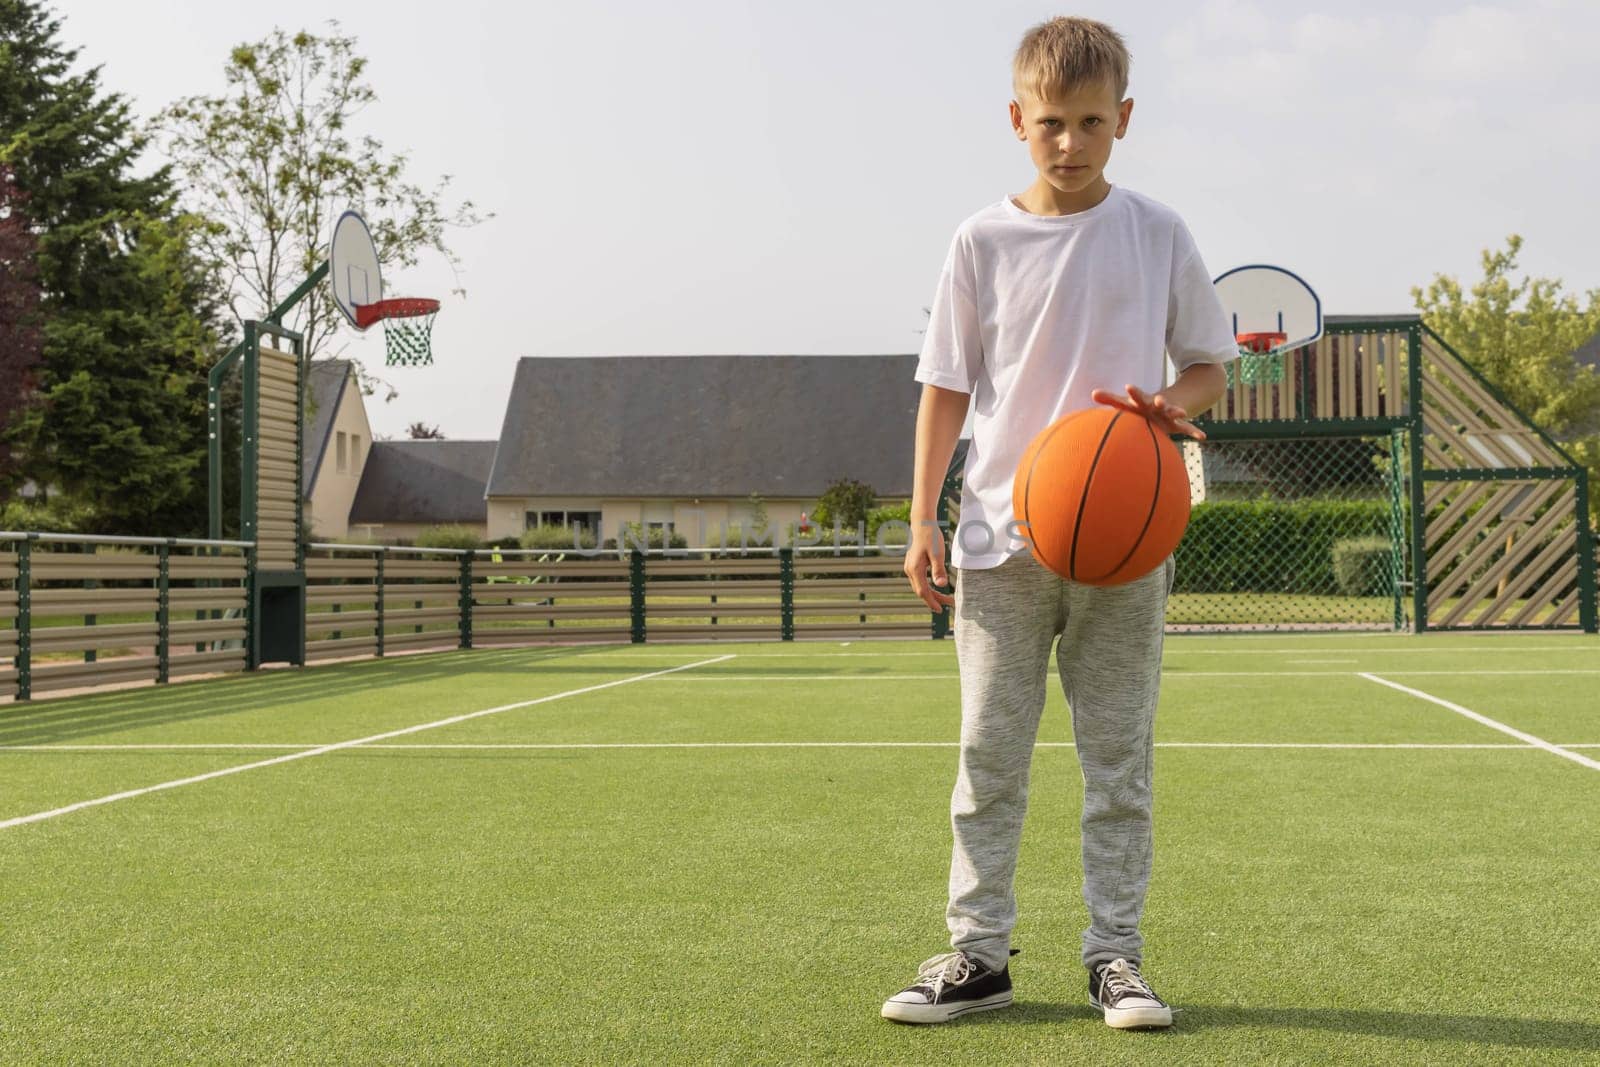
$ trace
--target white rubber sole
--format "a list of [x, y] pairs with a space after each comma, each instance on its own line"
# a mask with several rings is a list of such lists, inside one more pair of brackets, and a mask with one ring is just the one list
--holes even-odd
[[1172, 1026], [1172, 1012], [1170, 1007], [1144, 1007], [1121, 1009], [1105, 1008], [1094, 999], [1089, 1002], [1096, 1008], [1102, 1010], [1106, 1024], [1111, 1027], [1121, 1029], [1146, 1029], [1165, 1028]]
[[882, 1017], [898, 1022], [913, 1024], [934, 1024], [946, 1022], [972, 1013], [1003, 1008], [1013, 1004], [1013, 994], [1010, 990], [983, 999], [945, 1004], [914, 1004], [892, 1001], [885, 1002], [882, 1009]]

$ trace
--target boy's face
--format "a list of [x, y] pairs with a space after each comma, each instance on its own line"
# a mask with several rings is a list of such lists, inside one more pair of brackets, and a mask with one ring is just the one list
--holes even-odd
[[1114, 140], [1124, 137], [1133, 105], [1133, 99], [1118, 101], [1115, 88], [1106, 82], [1078, 87], [1061, 97], [1040, 101], [1024, 93], [1010, 103], [1011, 122], [1018, 139], [1028, 143], [1030, 156], [1042, 180], [1066, 196], [1096, 192], [1106, 185], [1103, 173], [1111, 154]]

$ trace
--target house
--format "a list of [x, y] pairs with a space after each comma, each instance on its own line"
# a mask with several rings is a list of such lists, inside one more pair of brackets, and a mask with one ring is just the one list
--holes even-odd
[[833, 481], [849, 478], [870, 485], [881, 499], [908, 498], [912, 492], [916, 411], [921, 388], [913, 379], [917, 356], [771, 356], [652, 356], [521, 359], [516, 371], [486, 492], [488, 537], [501, 538], [538, 524], [575, 525], [613, 539], [628, 522], [676, 531], [693, 544], [716, 544], [729, 524], [749, 528], [755, 515], [751, 495], [759, 496], [770, 526], [781, 529], [800, 520]]
[[408, 440], [375, 442], [370, 449], [348, 517], [351, 535], [383, 542], [410, 542], [423, 530], [434, 525], [458, 525], [472, 530], [481, 539], [485, 538], [485, 486], [495, 452], [495, 441]]
[[349, 359], [314, 360], [309, 364], [305, 434], [302, 449], [302, 485], [306, 501], [305, 520], [316, 540], [339, 541], [349, 536], [348, 521], [372, 439], [359, 382]]
[[873, 356], [656, 356], [522, 359], [518, 364], [498, 441], [373, 441], [359, 385], [349, 360], [323, 360], [312, 363], [305, 480], [309, 518], [318, 539], [369, 538], [385, 542], [408, 542], [429, 525], [460, 524], [474, 529], [487, 540], [513, 536], [540, 524], [578, 526], [611, 539], [629, 522], [670, 529], [699, 544], [715, 544], [728, 523], [750, 528], [758, 499], [772, 529], [798, 523], [832, 482], [846, 477], [872, 486], [881, 501], [909, 498], [912, 490], [916, 412], [921, 388], [913, 379], [916, 355]]

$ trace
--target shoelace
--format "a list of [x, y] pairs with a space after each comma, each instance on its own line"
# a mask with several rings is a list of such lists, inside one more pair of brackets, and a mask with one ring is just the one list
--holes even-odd
[[1153, 1000], [1160, 1000], [1133, 965], [1122, 959], [1116, 959], [1101, 970], [1101, 1001], [1118, 1000], [1128, 994]]
[[973, 962], [962, 952], [953, 952], [934, 957], [924, 962], [919, 969], [919, 979], [927, 981], [931, 988], [932, 998], [936, 1002], [946, 983], [957, 985], [965, 983], [971, 976], [975, 968]]

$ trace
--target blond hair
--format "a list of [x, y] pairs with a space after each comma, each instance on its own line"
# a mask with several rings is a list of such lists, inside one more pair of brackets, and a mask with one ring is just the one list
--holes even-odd
[[1034, 27], [1025, 34], [1013, 59], [1013, 87], [1018, 96], [1027, 95], [1038, 101], [1050, 100], [1097, 83], [1108, 83], [1115, 89], [1118, 102], [1125, 97], [1131, 59], [1123, 39], [1111, 26], [1094, 20], [1078, 17], [1056, 17]]

